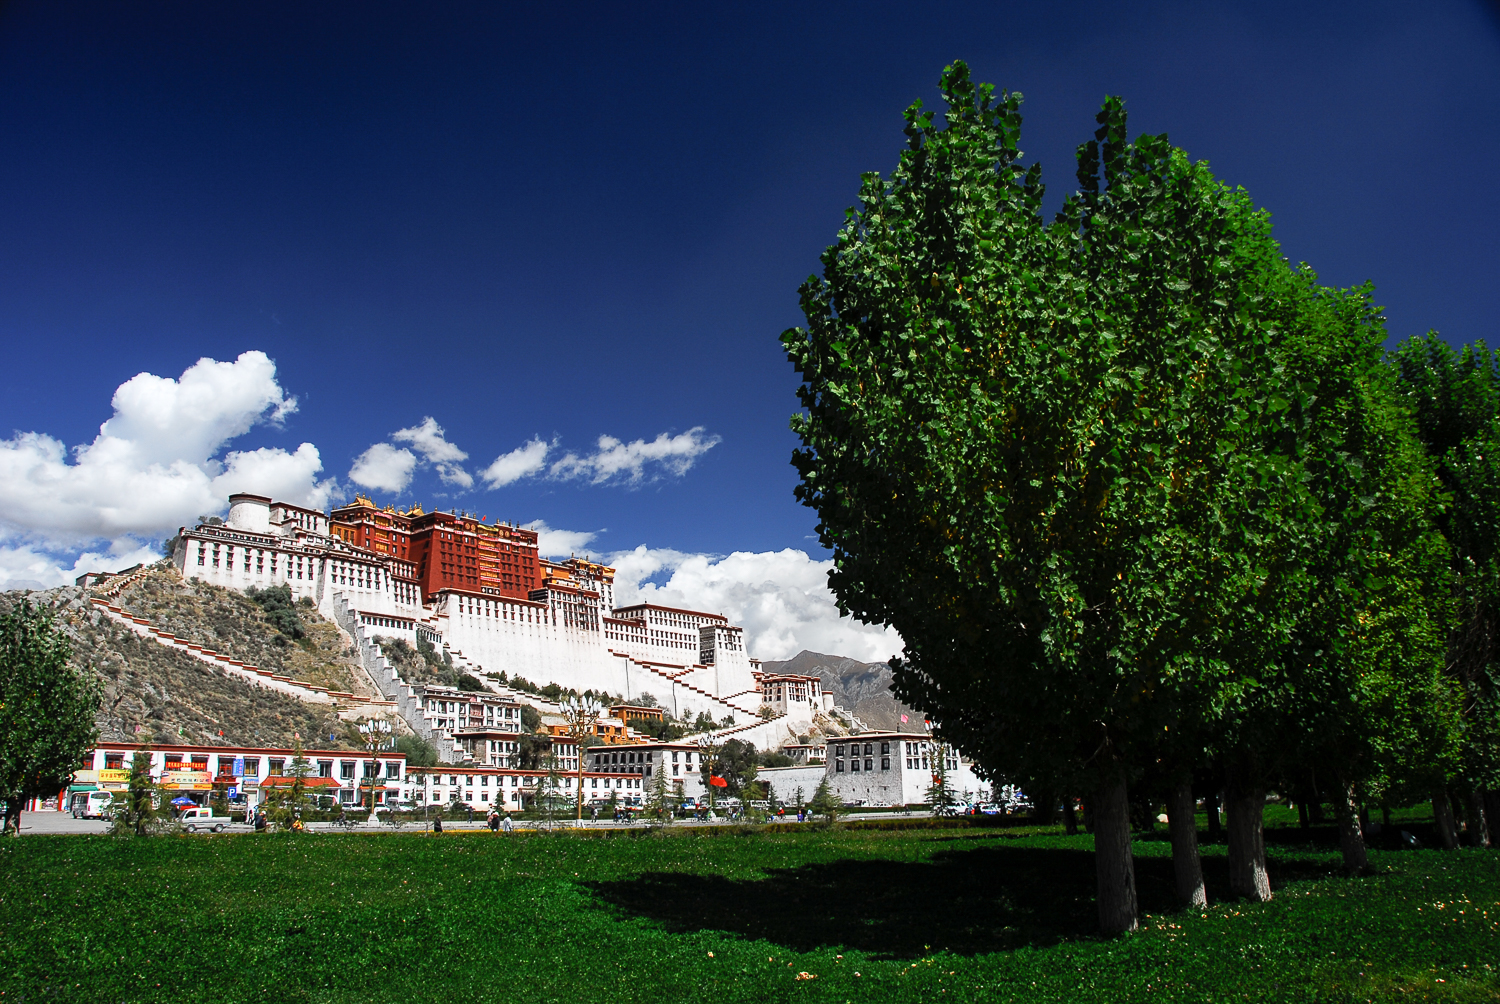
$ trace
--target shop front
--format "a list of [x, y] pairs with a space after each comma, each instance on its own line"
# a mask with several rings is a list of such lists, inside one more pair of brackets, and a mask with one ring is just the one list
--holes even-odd
[[206, 805], [213, 788], [212, 778], [209, 772], [206, 758], [195, 758], [191, 760], [166, 760], [161, 777], [161, 788], [170, 795], [168, 799], [175, 805], [185, 806], [190, 802], [195, 805]]

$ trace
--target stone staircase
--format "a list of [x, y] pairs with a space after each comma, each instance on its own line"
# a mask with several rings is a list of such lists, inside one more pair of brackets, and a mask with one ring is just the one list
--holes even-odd
[[122, 591], [159, 568], [163, 564], [159, 562], [151, 564], [144, 564], [126, 573], [110, 577], [98, 585], [91, 587], [91, 591], [94, 596], [108, 600], [117, 597]]
[[387, 698], [387, 702], [415, 734], [434, 746], [441, 763], [456, 763], [452, 741], [430, 726], [414, 688], [403, 679], [385, 657], [372, 635], [342, 592], [334, 591], [332, 596], [335, 621], [352, 639], [366, 673], [381, 687]]
[[657, 664], [643, 661], [616, 651], [615, 655], [621, 655], [631, 660], [632, 664], [668, 681], [674, 686], [690, 691], [707, 702], [721, 712], [733, 716], [741, 716], [752, 712], [731, 703], [727, 700], [716, 696], [697, 686], [681, 679], [693, 670], [689, 667], [679, 667], [668, 664]]

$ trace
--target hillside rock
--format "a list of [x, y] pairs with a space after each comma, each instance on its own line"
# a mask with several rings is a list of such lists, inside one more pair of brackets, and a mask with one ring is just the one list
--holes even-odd
[[[69, 587], [42, 591], [12, 591], [0, 593], [0, 613], [7, 612], [24, 597], [36, 605], [52, 609], [72, 648], [72, 664], [91, 671], [100, 682], [104, 699], [96, 719], [101, 740], [110, 741], [289, 747], [298, 733], [308, 749], [359, 749], [359, 736], [350, 723], [340, 721], [330, 706], [307, 704], [289, 696], [255, 686], [177, 650], [143, 638], [103, 616], [91, 602], [88, 590]], [[228, 653], [230, 649], [215, 639], [212, 646]]]
[[[836, 703], [852, 712], [871, 728], [881, 730], [922, 730], [923, 714], [898, 702], [891, 692], [892, 671], [888, 663], [864, 663], [841, 656], [822, 654], [805, 650], [789, 660], [762, 662], [763, 672], [817, 676], [823, 689], [832, 692]], [[899, 721], [902, 714], [908, 715], [908, 723]]]
[[260, 606], [243, 593], [199, 581], [184, 580], [172, 565], [163, 563], [126, 588], [112, 601], [123, 609], [178, 637], [241, 661], [297, 680], [364, 697], [376, 696], [353, 648], [338, 627], [309, 606], [294, 607], [305, 637], [294, 641], [279, 632], [267, 619]]

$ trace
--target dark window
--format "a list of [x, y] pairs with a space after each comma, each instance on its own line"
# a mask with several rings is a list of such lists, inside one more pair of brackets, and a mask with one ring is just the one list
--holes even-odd
[[883, 770], [890, 770], [890, 757], [882, 757], [881, 768]]
[[867, 772], [873, 770], [873, 763], [872, 759], [867, 758], [864, 762], [864, 767]]
[[842, 760], [836, 760], [835, 767], [835, 772], [844, 772], [844, 764]]

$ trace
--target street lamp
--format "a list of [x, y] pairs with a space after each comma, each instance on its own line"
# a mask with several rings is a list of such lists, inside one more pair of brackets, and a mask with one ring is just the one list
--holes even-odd
[[583, 780], [584, 749], [582, 743], [583, 736], [592, 733], [603, 711], [602, 706], [592, 698], [586, 697], [575, 698], [570, 696], [561, 701], [561, 709], [568, 722], [568, 732], [575, 738], [578, 765], [577, 820], [581, 827], [584, 795]]
[[367, 721], [358, 725], [358, 729], [364, 736], [364, 740], [371, 757], [371, 770], [370, 783], [371, 805], [369, 822], [374, 823], [376, 819], [376, 783], [379, 774], [378, 763], [376, 756], [377, 751], [392, 748], [394, 741], [391, 737], [392, 729], [390, 722], [384, 719]]

